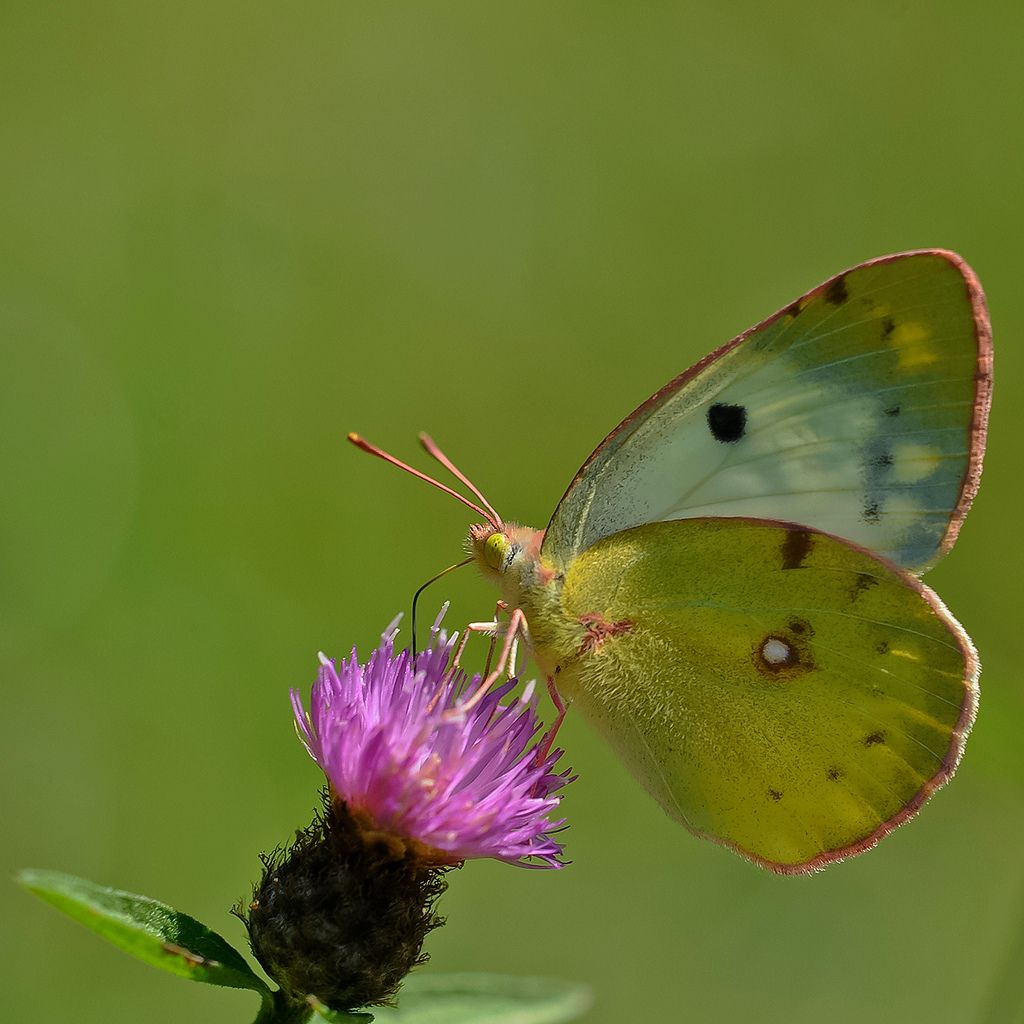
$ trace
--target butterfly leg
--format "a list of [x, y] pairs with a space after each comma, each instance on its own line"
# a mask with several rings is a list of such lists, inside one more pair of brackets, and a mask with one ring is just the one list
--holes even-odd
[[471, 634], [478, 633], [491, 637], [488, 656], [489, 663], [496, 641], [496, 623], [492, 621], [472, 622], [467, 624], [460, 639], [452, 661], [452, 668], [457, 669], [461, 667], [461, 658]]
[[[464, 630], [457, 647], [452, 662], [452, 668], [457, 669], [461, 667], [461, 658], [471, 633], [480, 633], [491, 637], [483, 675], [488, 675], [497, 639], [497, 632], [500, 612], [507, 611], [507, 603], [501, 600], [496, 603], [494, 621], [468, 623]], [[515, 649], [512, 654], [510, 677], [515, 674]]]
[[544, 761], [548, 756], [553, 743], [566, 715], [567, 707], [563, 701], [557, 689], [554, 678], [549, 676], [547, 680], [547, 689], [556, 710], [556, 716], [550, 728], [545, 735], [537, 751], [537, 763]]
[[[497, 638], [497, 634], [500, 614], [508, 610], [508, 604], [503, 600], [500, 599], [496, 602], [494, 616], [492, 638], [484, 668], [484, 676], [490, 674], [491, 665]], [[509, 664], [510, 664], [509, 677], [515, 674], [515, 663], [516, 657], [517, 641], [514, 641]]]
[[521, 609], [517, 608], [512, 611], [505, 633], [504, 639], [497, 663], [492, 671], [488, 673], [471, 696], [447, 713], [453, 717], [457, 717], [472, 709], [481, 701], [505, 670], [510, 661], [512, 649], [517, 643], [519, 633], [525, 630], [525, 616]]
[[[450, 681], [461, 668], [461, 658], [471, 635], [475, 633], [479, 633], [490, 637], [486, 664], [489, 666], [496, 643], [497, 621], [471, 622], [466, 625], [459, 640], [452, 660], [437, 690], [425, 709], [428, 714], [432, 712], [437, 703], [441, 698]], [[485, 669], [485, 675], [489, 673], [489, 669]]]

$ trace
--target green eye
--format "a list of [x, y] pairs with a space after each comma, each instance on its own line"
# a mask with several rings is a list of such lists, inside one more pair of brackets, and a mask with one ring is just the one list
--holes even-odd
[[487, 563], [491, 568], [498, 570], [502, 568], [506, 554], [510, 545], [508, 538], [503, 533], [493, 533], [484, 543], [484, 556]]

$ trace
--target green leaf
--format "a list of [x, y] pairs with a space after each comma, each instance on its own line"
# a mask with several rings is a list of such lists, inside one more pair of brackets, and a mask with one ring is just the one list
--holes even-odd
[[374, 1019], [374, 1015], [370, 1013], [357, 1011], [353, 1012], [339, 1011], [332, 1010], [313, 996], [308, 996], [307, 1001], [314, 1012], [314, 1016], [335, 1024], [370, 1024]]
[[592, 1002], [590, 990], [581, 984], [548, 978], [514, 977], [485, 974], [454, 974], [427, 973], [415, 974], [406, 981], [399, 993], [396, 1007], [374, 1007], [377, 1024], [558, 1024], [575, 1019], [586, 1012]]
[[252, 970], [238, 951], [219, 935], [191, 917], [150, 898], [121, 891], [58, 872], [28, 869], [16, 876], [19, 884], [93, 930], [126, 952], [154, 966], [188, 979], [226, 987], [251, 989], [268, 998], [270, 990]]

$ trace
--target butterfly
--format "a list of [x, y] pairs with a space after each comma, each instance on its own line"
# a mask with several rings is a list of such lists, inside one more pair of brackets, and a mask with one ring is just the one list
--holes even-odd
[[506, 652], [513, 632], [525, 637], [559, 711], [551, 737], [570, 703], [582, 712], [669, 815], [688, 828], [775, 872], [800, 875], [866, 850], [913, 815], [956, 770], [977, 708], [979, 661], [970, 637], [919, 577], [951, 548], [979, 484], [991, 390], [991, 334], [984, 296], [975, 274], [958, 255], [936, 248], [872, 259], [831, 278], [696, 363], [639, 406], [602, 441], [573, 478], [544, 531], [507, 523], [425, 434], [424, 446], [480, 499], [479, 505], [351, 434], [350, 440], [458, 497], [485, 520], [469, 528], [469, 558], [498, 586], [510, 615]]

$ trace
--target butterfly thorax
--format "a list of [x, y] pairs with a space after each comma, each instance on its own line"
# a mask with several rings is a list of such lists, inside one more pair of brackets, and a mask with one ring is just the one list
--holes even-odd
[[566, 617], [561, 605], [565, 574], [563, 569], [540, 554], [544, 531], [506, 523], [500, 530], [490, 526], [474, 526], [470, 528], [469, 547], [482, 574], [499, 588], [503, 599], [509, 609], [521, 608], [526, 617], [530, 647], [540, 669], [548, 675], [555, 675], [559, 663], [579, 649], [585, 630], [579, 622]]

